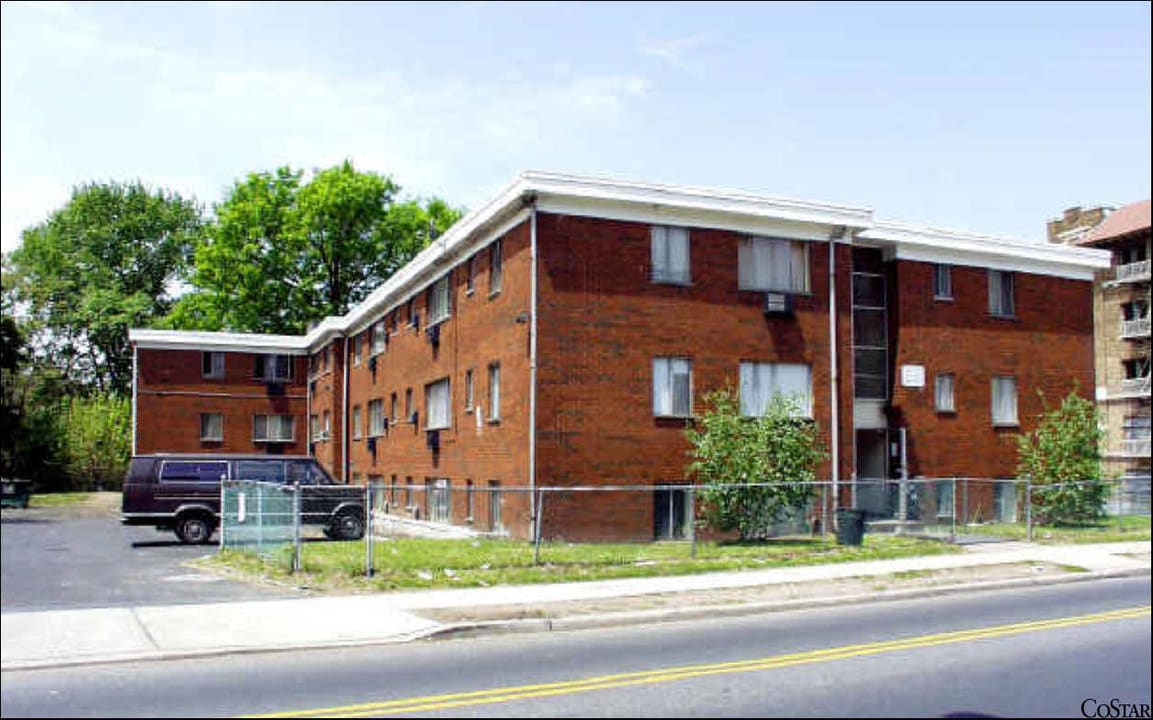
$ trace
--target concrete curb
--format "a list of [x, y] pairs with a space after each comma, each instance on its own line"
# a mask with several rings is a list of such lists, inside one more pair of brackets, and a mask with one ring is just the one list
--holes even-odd
[[906, 600], [966, 593], [1062, 584], [1150, 575], [1151, 568], [1125, 569], [1071, 573], [1063, 576], [1012, 579], [902, 590], [887, 590], [874, 593], [821, 598], [718, 605], [698, 605], [682, 608], [624, 612], [557, 618], [538, 618], [450, 624], [429, 634], [425, 639], [439, 640], [505, 634], [592, 629], [647, 623], [673, 622], [712, 618], [731, 618], [767, 613], [880, 602]]

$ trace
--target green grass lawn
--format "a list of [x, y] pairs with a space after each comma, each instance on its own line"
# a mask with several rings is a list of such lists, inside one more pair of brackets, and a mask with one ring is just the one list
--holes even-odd
[[375, 577], [364, 579], [365, 546], [363, 542], [309, 542], [303, 548], [303, 572], [290, 574], [290, 548], [267, 560], [249, 553], [226, 550], [199, 562], [205, 567], [226, 570], [253, 579], [283, 580], [317, 589], [378, 591], [401, 589], [452, 588], [659, 576], [869, 560], [957, 552], [957, 548], [941, 542], [903, 537], [866, 535], [863, 547], [837, 546], [832, 539], [788, 538], [753, 544], [699, 543], [696, 559], [691, 557], [688, 543], [610, 544], [545, 543], [541, 548], [541, 565], [533, 566], [533, 548], [529, 543], [495, 540], [454, 540], [394, 539], [378, 541], [375, 546]]
[[[1124, 516], [1120, 518], [1114, 517], [1091, 523], [1066, 524], [1049, 526], [1039, 525], [1034, 526], [1033, 542], [1052, 544], [1074, 543], [1072, 544], [1136, 541], [1147, 541], [1151, 539], [1150, 518], [1146, 516]], [[1023, 523], [1013, 524], [994, 524], [964, 527], [964, 533], [986, 534], [1020, 540], [1027, 540], [1027, 528]]]
[[61, 493], [31, 494], [28, 506], [34, 508], [55, 507], [70, 505], [91, 501], [94, 497], [95, 493], [89, 492], [59, 492]]

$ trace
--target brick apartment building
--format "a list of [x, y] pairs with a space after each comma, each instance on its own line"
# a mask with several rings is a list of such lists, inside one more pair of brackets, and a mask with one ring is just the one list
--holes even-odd
[[1096, 379], [1096, 401], [1106, 429], [1104, 453], [1106, 473], [1122, 478], [1126, 495], [1122, 500], [1132, 509], [1149, 510], [1151, 413], [1150, 408], [1150, 318], [1151, 258], [1153, 254], [1150, 200], [1144, 200], [1111, 211], [1102, 207], [1087, 209], [1071, 208], [1047, 224], [1050, 242], [1108, 250], [1112, 259], [1111, 266], [1097, 273], [1094, 292]]
[[[800, 393], [828, 444], [829, 458], [819, 473], [837, 484], [840, 503], [868, 504], [853, 480], [895, 476], [902, 434], [909, 477], [1006, 477], [1015, 474], [1017, 436], [1041, 410], [1039, 390], [1052, 397], [1093, 388], [1093, 273], [1109, 265], [1107, 252], [915, 227], [875, 220], [869, 209], [711, 190], [526, 172], [489, 203], [471, 213], [345, 316], [326, 319], [303, 337], [135, 330], [135, 452], [259, 451], [313, 453], [344, 482], [379, 481], [401, 487], [392, 504], [411, 510], [419, 494], [421, 518], [531, 537], [535, 502], [521, 487], [684, 484], [687, 444], [683, 432], [708, 391], [729, 384], [740, 390], [743, 410], [755, 415], [774, 392]], [[677, 531], [660, 520], [685, 493], [662, 491], [646, 494], [586, 493], [577, 501], [546, 505], [542, 534], [573, 539], [645, 539]]]

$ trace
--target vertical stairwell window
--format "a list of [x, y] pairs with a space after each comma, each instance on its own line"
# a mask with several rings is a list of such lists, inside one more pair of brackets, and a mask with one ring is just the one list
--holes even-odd
[[951, 413], [955, 412], [954, 396], [955, 376], [953, 373], [943, 373], [937, 375], [935, 381], [935, 408], [938, 413]]
[[687, 358], [658, 358], [653, 359], [653, 414], [658, 417], [674, 417], [683, 418], [691, 416], [692, 404], [691, 360]]
[[1015, 376], [994, 376], [992, 380], [992, 420], [994, 426], [1014, 427], [1018, 425], [1017, 408], [1017, 390]]

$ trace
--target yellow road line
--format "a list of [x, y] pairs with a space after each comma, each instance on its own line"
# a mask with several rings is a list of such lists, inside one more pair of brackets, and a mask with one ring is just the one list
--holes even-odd
[[800, 652], [765, 658], [615, 674], [578, 680], [519, 686], [326, 708], [250, 716], [262, 718], [315, 717], [359, 717], [431, 711], [632, 686], [646, 685], [728, 673], [761, 671], [904, 650], [1016, 635], [1024, 633], [1141, 617], [1151, 614], [1151, 605], [1070, 617], [934, 634], [910, 638]]

